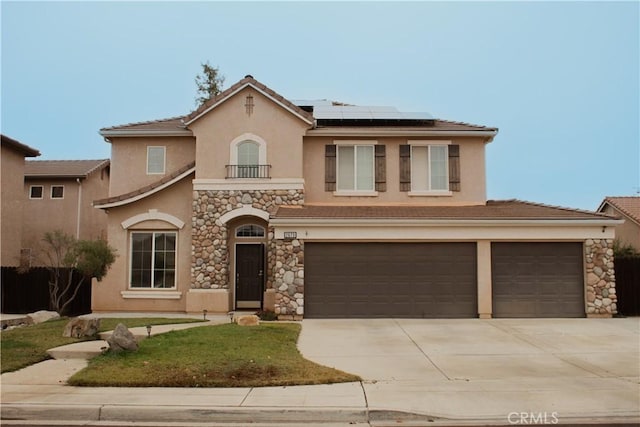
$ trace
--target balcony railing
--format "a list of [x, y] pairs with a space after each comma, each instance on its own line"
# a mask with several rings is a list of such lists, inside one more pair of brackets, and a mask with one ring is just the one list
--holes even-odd
[[226, 165], [226, 178], [270, 178], [270, 173], [271, 165]]

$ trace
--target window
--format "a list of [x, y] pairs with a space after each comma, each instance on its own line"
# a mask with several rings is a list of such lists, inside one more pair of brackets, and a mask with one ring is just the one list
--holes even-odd
[[51, 199], [63, 199], [64, 195], [64, 186], [53, 185], [52, 187], [51, 185]]
[[264, 237], [265, 231], [263, 227], [256, 225], [250, 224], [252, 225], [243, 225], [236, 228], [236, 237]]
[[238, 169], [237, 174], [239, 178], [259, 178], [259, 150], [260, 148], [258, 144], [252, 141], [245, 141], [237, 145], [237, 153]]
[[411, 187], [412, 191], [422, 192], [433, 191], [449, 191], [448, 164], [448, 145], [411, 145]]
[[337, 146], [337, 191], [374, 191], [374, 146], [370, 145], [360, 145], [346, 146]]
[[172, 232], [134, 232], [131, 236], [131, 288], [175, 288], [176, 256], [176, 233]]
[[165, 174], [165, 147], [149, 146], [147, 149], [147, 174]]
[[42, 199], [43, 197], [43, 186], [35, 185], [30, 187], [29, 199]]

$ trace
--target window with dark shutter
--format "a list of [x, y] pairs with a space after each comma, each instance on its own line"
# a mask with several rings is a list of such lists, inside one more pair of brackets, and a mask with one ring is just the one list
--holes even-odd
[[400, 173], [400, 191], [405, 192], [411, 191], [411, 145], [405, 144], [400, 146], [400, 163], [399, 167]]
[[449, 190], [457, 192], [461, 191], [460, 168], [460, 154], [459, 145], [450, 145], [448, 148], [449, 174]]
[[375, 190], [381, 192], [386, 192], [386, 150], [385, 145], [375, 145]]
[[325, 191], [336, 191], [336, 145], [325, 145]]

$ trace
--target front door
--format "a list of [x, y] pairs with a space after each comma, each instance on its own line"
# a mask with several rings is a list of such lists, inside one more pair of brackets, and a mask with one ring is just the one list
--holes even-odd
[[260, 309], [262, 300], [264, 277], [264, 244], [236, 244], [236, 308], [253, 308]]

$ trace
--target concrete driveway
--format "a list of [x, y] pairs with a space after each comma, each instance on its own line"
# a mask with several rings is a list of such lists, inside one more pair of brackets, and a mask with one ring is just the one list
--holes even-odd
[[436, 320], [406, 319], [304, 320], [299, 347], [305, 357], [318, 363], [360, 375], [365, 380], [363, 386], [369, 407], [407, 411], [451, 418], [483, 418], [502, 419], [509, 422], [525, 414], [561, 420], [640, 416], [640, 318], [618, 319], [476, 319]]

